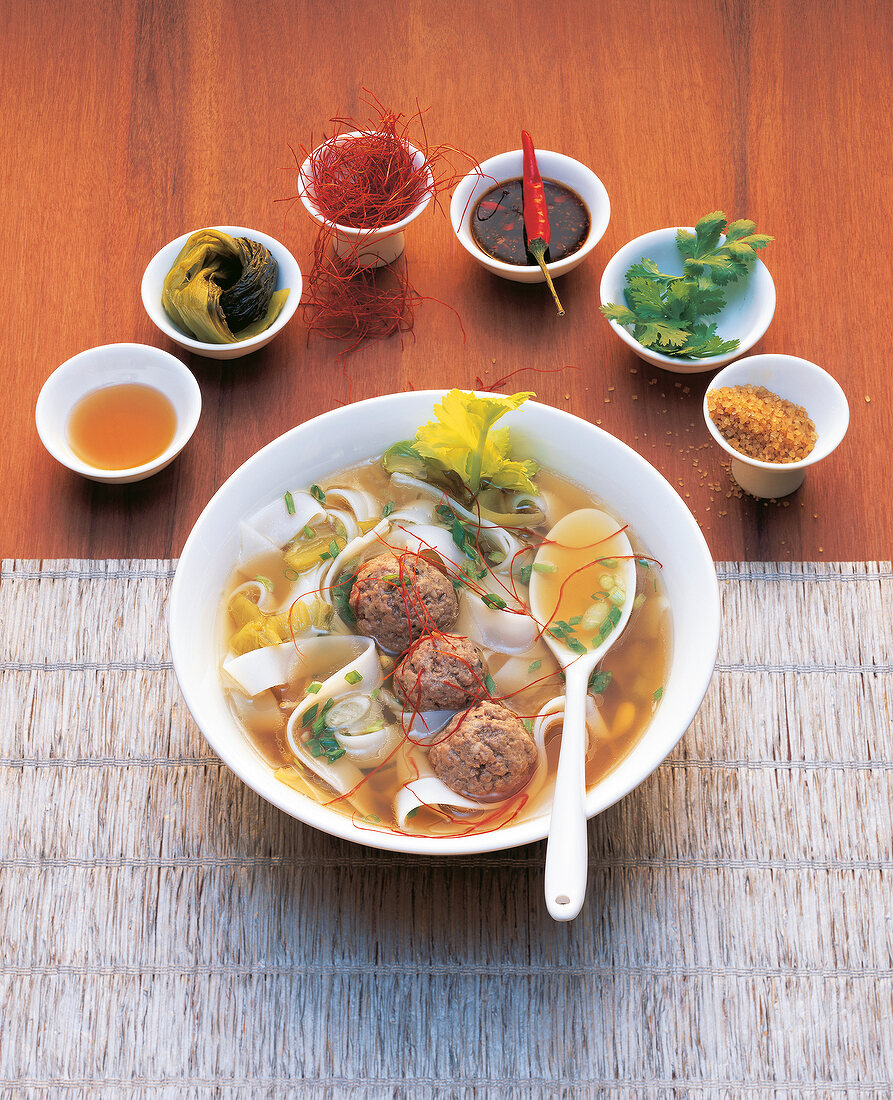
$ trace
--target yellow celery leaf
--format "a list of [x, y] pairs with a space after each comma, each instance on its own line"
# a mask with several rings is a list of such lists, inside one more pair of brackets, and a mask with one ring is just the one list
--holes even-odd
[[415, 450], [425, 458], [432, 459], [458, 474], [473, 493], [477, 493], [483, 480], [502, 488], [533, 492], [532, 477], [539, 467], [530, 460], [520, 462], [509, 459], [510, 438], [508, 428], [492, 432], [493, 425], [506, 413], [518, 409], [534, 393], [518, 393], [500, 398], [478, 397], [473, 393], [452, 389], [433, 407], [437, 419], [420, 427], [413, 443]]

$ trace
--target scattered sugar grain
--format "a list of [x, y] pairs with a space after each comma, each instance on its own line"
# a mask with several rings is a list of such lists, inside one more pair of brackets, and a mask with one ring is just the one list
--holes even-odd
[[804, 408], [783, 398], [764, 387], [748, 384], [731, 387], [723, 387], [708, 391], [708, 412], [721, 435], [734, 449], [747, 456], [762, 461], [778, 463], [796, 462], [806, 458], [813, 449], [817, 438], [814, 424]]

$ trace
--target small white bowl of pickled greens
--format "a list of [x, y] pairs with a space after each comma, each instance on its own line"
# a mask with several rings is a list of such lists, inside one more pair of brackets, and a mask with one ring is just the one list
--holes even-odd
[[[592, 817], [632, 791], [665, 759], [692, 721], [712, 676], [719, 635], [718, 588], [713, 563], [698, 525], [677, 493], [651, 465], [625, 444], [583, 420], [529, 398], [421, 391], [383, 396], [334, 410], [298, 426], [263, 448], [234, 473], [204, 508], [183, 548], [171, 594], [170, 628], [174, 667], [188, 708], [213, 749], [246, 784], [286, 813], [326, 833], [379, 848], [442, 856], [504, 849], [547, 836], [564, 703], [561, 673], [541, 634], [545, 628], [561, 633], [571, 648], [608, 635], [616, 619], [618, 563], [594, 552], [593, 571], [581, 588], [589, 634], [579, 634], [582, 620], [535, 622], [526, 601], [536, 549], [560, 515], [592, 504], [609, 513], [631, 541], [637, 566], [633, 613], [605, 663], [591, 676], [587, 698], [587, 815]], [[471, 411], [499, 415], [484, 451], [450, 451], [440, 415], [448, 405], [459, 421]], [[412, 640], [406, 651], [392, 633], [383, 643], [361, 630], [379, 595], [391, 610], [402, 599]], [[452, 664], [446, 674], [429, 664], [407, 678], [405, 664], [425, 646]], [[493, 763], [470, 780], [461, 753], [487, 743]], [[430, 458], [439, 454], [463, 471], [447, 477]], [[429, 700], [413, 702], [406, 682], [423, 684]], [[452, 687], [469, 692], [466, 703], [457, 705]]]

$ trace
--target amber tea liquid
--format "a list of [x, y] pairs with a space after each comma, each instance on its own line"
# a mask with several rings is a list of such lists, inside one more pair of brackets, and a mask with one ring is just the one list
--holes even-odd
[[136, 383], [127, 383], [103, 387], [86, 395], [73, 408], [68, 425], [68, 437], [71, 448], [81, 460], [99, 469], [120, 470], [140, 466], [159, 457], [172, 442], [176, 429], [176, 412], [170, 400], [154, 387]]

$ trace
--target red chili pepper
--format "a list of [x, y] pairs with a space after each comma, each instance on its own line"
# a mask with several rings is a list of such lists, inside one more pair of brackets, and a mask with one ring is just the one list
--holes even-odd
[[551, 239], [551, 232], [544, 186], [538, 167], [532, 138], [527, 131], [522, 130], [523, 170], [523, 203], [525, 227], [527, 235], [527, 249], [536, 259], [544, 274], [558, 309], [559, 317], [566, 314], [558, 297], [545, 261], [545, 254]]

